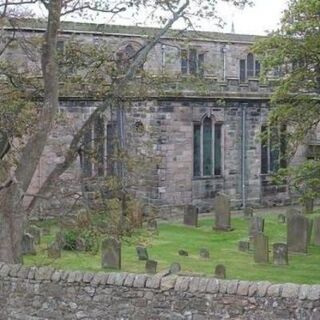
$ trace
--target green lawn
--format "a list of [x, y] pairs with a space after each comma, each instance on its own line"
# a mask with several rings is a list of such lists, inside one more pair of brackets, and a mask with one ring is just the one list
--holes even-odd
[[[215, 265], [223, 263], [227, 268], [227, 279], [255, 280], [266, 280], [274, 282], [320, 283], [320, 247], [310, 246], [308, 255], [289, 255], [289, 266], [274, 266], [270, 263], [266, 265], [261, 265], [254, 263], [252, 254], [240, 252], [238, 250], [238, 240], [247, 240], [247, 221], [242, 217], [233, 216], [232, 220], [233, 232], [218, 232], [212, 230], [213, 219], [207, 218], [201, 218], [199, 228], [186, 227], [179, 222], [173, 223], [159, 223], [159, 235], [151, 235], [145, 230], [138, 231], [133, 238], [123, 242], [122, 251], [122, 271], [133, 272], [144, 272], [145, 262], [137, 259], [135, 246], [143, 241], [148, 247], [149, 258], [158, 261], [158, 271], [167, 269], [172, 262], [180, 262], [183, 272], [205, 273], [209, 276], [213, 274]], [[42, 237], [42, 243], [36, 256], [24, 256], [25, 265], [51, 265], [55, 268], [73, 270], [101, 271], [100, 262], [100, 254], [94, 255], [87, 253], [62, 251], [62, 258], [54, 261], [47, 258], [46, 248], [47, 242], [53, 240], [53, 235]], [[276, 215], [265, 215], [265, 234], [269, 236], [269, 246], [271, 251], [273, 242], [286, 242], [286, 225], [278, 224]], [[199, 248], [207, 248], [210, 252], [210, 259], [203, 259], [199, 257]], [[178, 249], [188, 250], [189, 256], [183, 257], [178, 255]], [[272, 252], [270, 252], [270, 261], [272, 261]], [[56, 227], [51, 227], [52, 234]]]

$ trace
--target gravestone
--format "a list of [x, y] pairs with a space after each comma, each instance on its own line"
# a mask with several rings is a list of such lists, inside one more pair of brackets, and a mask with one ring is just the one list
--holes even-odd
[[180, 249], [178, 252], [179, 255], [182, 256], [188, 256], [188, 252], [186, 250]]
[[186, 205], [184, 209], [184, 224], [190, 226], [198, 227], [198, 208], [192, 205]]
[[27, 233], [31, 234], [33, 236], [34, 240], [34, 244], [38, 245], [40, 244], [41, 234], [41, 229], [38, 227], [34, 225], [30, 225], [27, 229]]
[[156, 273], [157, 265], [157, 261], [151, 260], [147, 260], [145, 265], [145, 269], [147, 273], [151, 273], [152, 274]]
[[136, 250], [138, 257], [138, 259], [144, 261], [148, 260], [148, 255], [147, 248], [146, 248], [142, 246], [138, 246], [137, 245]]
[[249, 221], [249, 227], [248, 234], [249, 236], [253, 236], [259, 233], [263, 233], [264, 231], [264, 220], [263, 218], [258, 216], [253, 216], [255, 217], [251, 217], [251, 218]]
[[314, 220], [314, 243], [316, 246], [320, 246], [320, 217], [316, 217]]
[[314, 200], [312, 199], [306, 199], [304, 202], [304, 206], [303, 210], [304, 214], [312, 214], [314, 209]]
[[147, 225], [147, 229], [152, 232], [156, 234], [158, 234], [158, 229], [157, 220], [155, 219], [150, 219], [149, 221], [148, 219]]
[[288, 248], [287, 244], [283, 243], [277, 243], [273, 244], [273, 264], [276, 265], [288, 265]]
[[200, 251], [200, 257], [203, 258], [208, 259], [210, 257], [210, 253], [209, 253], [208, 249], [204, 248], [201, 248]]
[[108, 238], [103, 240], [101, 246], [102, 268], [109, 268], [120, 269], [121, 267], [121, 242], [113, 238]]
[[47, 251], [48, 253], [48, 257], [52, 259], [57, 259], [61, 257], [61, 249], [60, 245], [56, 242], [54, 242], [49, 245], [48, 246]]
[[35, 255], [36, 253], [36, 251], [34, 245], [34, 238], [31, 234], [27, 233], [24, 233], [22, 239], [21, 247], [22, 249], [22, 254], [30, 254]]
[[253, 208], [251, 207], [248, 207], [244, 208], [244, 217], [248, 217], [249, 218], [253, 216]]
[[282, 214], [279, 214], [278, 217], [278, 223], [281, 224], [282, 224], [286, 223], [286, 215]]
[[215, 267], [215, 271], [214, 276], [217, 278], [221, 279], [225, 279], [226, 277], [226, 269], [224, 265], [220, 264]]
[[309, 219], [302, 215], [293, 215], [288, 217], [287, 222], [287, 243], [289, 252], [303, 253], [307, 253], [309, 236], [310, 226]]
[[253, 236], [254, 247], [253, 252], [254, 250], [254, 261], [257, 263], [268, 263], [269, 261], [269, 252], [268, 241], [268, 237], [266, 236], [262, 233], [258, 233]]
[[213, 229], [217, 230], [226, 231], [232, 231], [231, 224], [231, 223], [230, 200], [228, 196], [222, 193], [219, 193], [217, 197], [215, 199], [215, 225]]
[[238, 247], [239, 251], [246, 252], [248, 252], [250, 248], [250, 245], [249, 241], [239, 241], [238, 243]]
[[181, 271], [181, 265], [178, 263], [172, 263], [169, 270], [170, 274], [175, 274]]
[[287, 218], [294, 215], [302, 215], [302, 212], [299, 210], [293, 207], [289, 207], [286, 211], [286, 214]]
[[59, 245], [60, 249], [61, 249], [65, 246], [66, 242], [64, 233], [62, 231], [58, 231], [56, 234], [55, 238], [55, 242]]

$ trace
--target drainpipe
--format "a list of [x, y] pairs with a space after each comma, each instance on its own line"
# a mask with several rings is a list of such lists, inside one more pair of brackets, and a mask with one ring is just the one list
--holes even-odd
[[246, 113], [247, 103], [240, 103], [241, 109], [241, 192], [242, 208], [245, 209], [247, 200], [246, 189], [247, 166], [246, 161]]

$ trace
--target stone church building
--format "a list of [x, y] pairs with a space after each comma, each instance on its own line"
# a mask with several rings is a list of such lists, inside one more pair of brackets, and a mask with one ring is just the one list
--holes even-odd
[[[170, 82], [161, 93], [154, 92], [141, 98], [137, 97], [130, 102], [130, 108], [126, 114], [126, 118], [134, 122], [135, 126], [153, 132], [151, 148], [160, 160], [154, 167], [150, 185], [143, 194], [147, 201], [160, 207], [170, 214], [188, 204], [194, 204], [204, 211], [214, 206], [214, 200], [218, 192], [223, 192], [229, 195], [235, 208], [247, 206], [270, 206], [283, 204], [289, 200], [287, 185], [273, 185], [270, 176], [280, 167], [285, 167], [286, 163], [282, 156], [286, 147], [282, 134], [286, 127], [271, 131], [266, 142], [261, 143], [260, 135], [269, 131], [267, 121], [271, 91], [269, 84], [259, 82], [260, 66], [259, 58], [252, 53], [251, 48], [257, 37], [248, 35], [197, 32], [170, 32], [162, 38], [149, 55], [143, 69], [150, 74], [163, 75], [176, 80]], [[67, 95], [61, 94], [60, 101], [60, 111], [70, 122], [56, 123], [32, 183], [31, 193], [37, 191], [55, 164], [60, 162], [63, 157], [63, 149], [71, 140], [76, 129], [103, 100], [82, 92]], [[65, 22], [58, 43], [58, 49], [63, 50], [65, 41], [71, 38], [79, 43], [89, 43], [98, 44], [100, 40], [109, 43], [117, 55], [129, 55], [139, 49], [154, 30], [145, 28], [114, 26], [103, 26], [92, 24], [76, 24]], [[104, 142], [98, 149], [98, 161], [93, 162], [84, 156], [60, 179], [76, 186], [81, 175], [96, 177], [107, 176], [110, 169], [108, 156], [112, 148], [112, 136], [114, 132], [114, 122], [109, 119], [110, 112], [106, 111], [106, 117], [96, 123], [84, 138], [88, 141], [99, 135], [103, 136]], [[30, 37], [44, 33], [40, 24], [29, 27], [21, 27], [19, 32]], [[143, 139], [143, 131], [139, 136]]]

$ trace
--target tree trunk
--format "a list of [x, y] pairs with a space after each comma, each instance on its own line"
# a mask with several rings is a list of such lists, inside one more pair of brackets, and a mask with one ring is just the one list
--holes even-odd
[[22, 205], [24, 193], [27, 191], [39, 161], [44, 148], [53, 123], [55, 114], [58, 108], [58, 84], [56, 58], [56, 44], [57, 36], [60, 24], [61, 8], [61, 0], [50, 0], [48, 7], [48, 22], [43, 45], [42, 56], [42, 70], [44, 86], [44, 101], [40, 116], [34, 133], [22, 150], [18, 164], [9, 184], [0, 191], [0, 261], [10, 263], [22, 262], [21, 247], [21, 242], [23, 234], [23, 226], [25, 217]]

